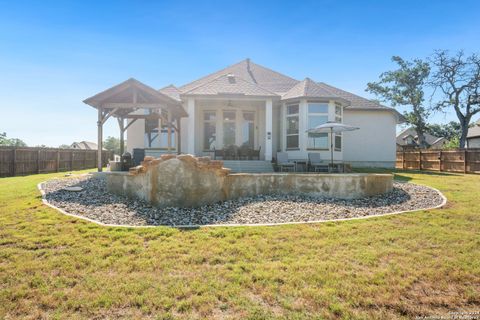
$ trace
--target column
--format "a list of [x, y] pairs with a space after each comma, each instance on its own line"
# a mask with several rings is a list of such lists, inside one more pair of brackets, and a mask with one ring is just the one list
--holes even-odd
[[265, 145], [265, 161], [271, 161], [272, 159], [272, 99], [268, 99], [267, 101], [266, 99], [265, 112], [265, 140], [266, 138]]
[[[103, 117], [102, 110], [99, 106], [98, 109], [98, 113], [97, 130], [97, 149], [98, 147], [97, 154], [97, 168], [98, 172], [102, 172], [102, 158], [103, 138]], [[73, 157], [73, 152], [72, 154], [72, 159]]]
[[187, 152], [190, 154], [195, 155], [195, 100], [192, 98], [188, 98], [187, 102], [188, 124], [188, 135], [187, 139], [188, 143]]

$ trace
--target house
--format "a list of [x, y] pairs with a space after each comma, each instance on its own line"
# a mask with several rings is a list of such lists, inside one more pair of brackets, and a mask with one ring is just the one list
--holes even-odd
[[480, 119], [473, 125], [475, 126], [470, 127], [467, 134], [467, 148], [480, 148]]
[[75, 149], [92, 150], [96, 150], [98, 149], [98, 145], [96, 143], [87, 141], [81, 141], [79, 142], [74, 142], [71, 144], [71, 148]]
[[317, 82], [309, 78], [298, 80], [245, 59], [228, 67], [178, 87], [172, 85], [156, 90], [134, 79], [130, 79], [83, 101], [98, 110], [98, 137], [101, 144], [103, 122], [111, 116], [118, 118], [122, 140], [123, 132], [127, 132], [127, 151], [135, 154], [142, 151], [144, 155], [158, 156], [162, 153], [184, 153], [215, 158], [219, 152], [231, 146], [246, 147], [256, 151], [261, 162], [270, 163], [279, 151], [287, 152], [290, 159], [306, 160], [309, 152], [317, 152], [323, 160], [330, 160], [330, 134], [308, 134], [307, 130], [328, 121], [340, 122], [361, 128], [355, 131], [333, 134], [333, 154], [335, 161], [349, 162], [352, 166], [385, 167], [394, 168], [396, 157], [396, 126], [405, 120], [396, 110], [322, 82]]
[[[419, 148], [418, 135], [414, 128], [410, 127], [402, 131], [398, 134], [396, 139], [397, 149], [399, 151], [407, 149], [415, 148]], [[425, 141], [427, 145], [427, 148], [432, 149], [442, 149], [443, 147], [448, 141], [445, 137], [437, 137], [432, 135], [428, 133], [424, 133]]]

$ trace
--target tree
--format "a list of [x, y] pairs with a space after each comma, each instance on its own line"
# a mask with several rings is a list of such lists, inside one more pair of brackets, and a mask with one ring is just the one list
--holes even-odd
[[57, 148], [62, 149], [70, 149], [71, 147], [71, 145], [63, 144], [62, 144]]
[[113, 151], [114, 153], [115, 154], [120, 155], [120, 140], [117, 138], [110, 136], [108, 137], [107, 137], [103, 143], [103, 148], [107, 149], [105, 150]]
[[446, 109], [453, 108], [460, 122], [461, 132], [459, 144], [459, 148], [464, 148], [468, 131], [472, 116], [480, 111], [480, 58], [477, 54], [473, 54], [467, 57], [462, 50], [452, 56], [445, 50], [443, 51], [436, 51], [430, 59], [435, 69], [431, 79], [431, 85], [435, 88], [434, 94], [440, 92], [440, 98], [438, 102], [433, 105], [432, 109], [436, 111], [445, 111]]
[[461, 128], [460, 123], [453, 121], [448, 122], [450, 123], [444, 124], [432, 124], [427, 126], [426, 131], [428, 133], [434, 136], [439, 137], [443, 137], [450, 141], [452, 141], [456, 139], [459, 140], [461, 135]]
[[23, 141], [21, 139], [15, 138], [7, 138], [7, 134], [4, 132], [2, 133], [0, 133], [0, 145], [6, 146], [25, 147], [28, 145]]
[[419, 59], [411, 61], [406, 61], [398, 56], [393, 56], [392, 61], [396, 63], [399, 68], [395, 70], [382, 73], [378, 82], [368, 83], [366, 91], [373, 93], [384, 101], [390, 103], [393, 107], [401, 106], [410, 107], [412, 111], [405, 111], [404, 115], [408, 123], [412, 125], [418, 136], [418, 142], [420, 147], [426, 147], [424, 134], [426, 131], [426, 121], [429, 115], [429, 109], [424, 106], [424, 90], [427, 85], [430, 69], [429, 63]]

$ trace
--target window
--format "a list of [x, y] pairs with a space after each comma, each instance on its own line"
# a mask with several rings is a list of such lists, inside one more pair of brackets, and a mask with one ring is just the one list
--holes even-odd
[[[309, 130], [316, 127], [327, 122], [328, 120], [328, 103], [309, 103], [308, 106], [308, 122], [307, 124]], [[309, 133], [308, 136], [307, 149], [329, 149], [328, 133]]]
[[295, 149], [299, 148], [299, 105], [287, 105], [286, 124], [286, 149]]
[[214, 111], [205, 111], [203, 121], [204, 119], [204, 129], [203, 146], [204, 150], [212, 150], [215, 148], [216, 140], [216, 112]]
[[342, 123], [342, 107], [341, 105], [336, 103], [335, 106], [335, 122]]
[[335, 137], [334, 144], [335, 151], [341, 151], [342, 145], [342, 133], [335, 133]]
[[235, 145], [236, 129], [236, 111], [223, 111], [223, 146]]
[[[342, 145], [342, 133], [337, 133], [335, 134], [334, 145], [335, 151], [341, 151]], [[343, 113], [342, 107], [340, 104], [336, 103], [335, 106], [335, 121], [339, 123], [342, 123], [342, 111]]]
[[255, 113], [253, 112], [243, 112], [242, 123], [242, 144], [243, 146], [247, 146], [253, 148], [254, 146], [254, 129], [255, 129], [254, 125]]

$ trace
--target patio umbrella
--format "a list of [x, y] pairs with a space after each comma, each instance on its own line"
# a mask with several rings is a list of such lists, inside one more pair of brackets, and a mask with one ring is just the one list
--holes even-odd
[[338, 133], [340, 132], [358, 130], [359, 128], [345, 124], [332, 121], [327, 121], [326, 123], [319, 125], [314, 128], [309, 129], [305, 132], [312, 133], [330, 133], [331, 147], [330, 145], [331, 155], [331, 164], [333, 167], [333, 133]]

